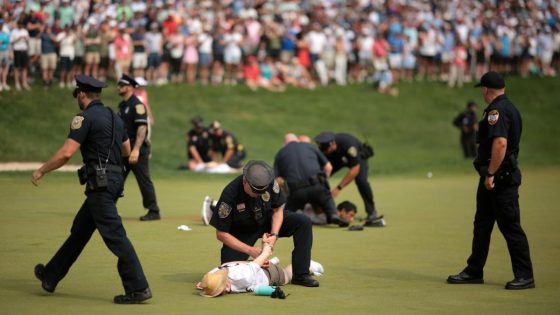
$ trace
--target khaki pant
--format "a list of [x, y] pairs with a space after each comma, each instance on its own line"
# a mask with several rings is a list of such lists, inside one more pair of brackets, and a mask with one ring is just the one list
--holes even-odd
[[51, 53], [47, 54], [42, 54], [41, 57], [41, 69], [44, 70], [52, 70], [56, 69], [57, 60], [57, 56], [56, 53]]

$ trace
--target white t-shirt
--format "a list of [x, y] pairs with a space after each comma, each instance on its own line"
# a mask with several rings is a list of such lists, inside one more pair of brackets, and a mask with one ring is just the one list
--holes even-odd
[[60, 50], [59, 55], [62, 57], [68, 57], [73, 60], [75, 54], [75, 50], [74, 43], [76, 39], [76, 35], [73, 33], [60, 32], [56, 37], [56, 41], [59, 42], [60, 46]]
[[321, 32], [312, 31], [308, 33], [307, 37], [309, 45], [309, 49], [310, 53], [315, 54], [320, 54], [324, 51], [324, 47], [326, 43], [327, 40], [325, 34]]
[[148, 52], [151, 53], [158, 53], [160, 52], [160, 48], [162, 44], [162, 39], [163, 41], [162, 34], [159, 32], [153, 32], [151, 31], [146, 33], [145, 37], [146, 41], [148, 44]]
[[[20, 51], [27, 51], [28, 49], [29, 34], [27, 30], [23, 28], [19, 29], [18, 30], [17, 28], [12, 30], [10, 37], [10, 43], [12, 43], [13, 50]], [[26, 38], [21, 40], [17, 42], [15, 41], [21, 38]]]
[[[252, 292], [257, 286], [265, 285], [269, 285], [269, 280], [262, 268], [254, 262], [243, 262], [232, 262], [224, 264], [223, 266], [227, 266], [228, 272], [228, 278], [231, 284], [231, 292], [234, 293]], [[214, 268], [211, 273], [218, 271], [220, 268]]]
[[202, 53], [210, 54], [212, 53], [212, 49], [213, 37], [206, 33], [202, 33], [198, 36], [199, 48], [199, 52]]

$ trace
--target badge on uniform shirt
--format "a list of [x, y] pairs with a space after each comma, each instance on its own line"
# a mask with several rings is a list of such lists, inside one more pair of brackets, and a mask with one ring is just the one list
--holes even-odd
[[223, 219], [228, 217], [230, 213], [232, 208], [227, 203], [223, 202], [221, 202], [219, 206], [218, 211], [219, 217]]
[[488, 114], [487, 120], [490, 126], [491, 125], [495, 125], [497, 122], [499, 118], [499, 114], [498, 110], [494, 109], [495, 110], [491, 110]]
[[142, 115], [146, 113], [145, 106], [143, 104], [139, 104], [135, 106], [135, 110], [138, 115]]
[[268, 191], [266, 192], [265, 193], [261, 195], [261, 197], [264, 202], [268, 202], [270, 199], [270, 195]]
[[237, 210], [238, 212], [242, 212], [245, 211], [246, 208], [245, 203], [239, 203], [241, 204], [237, 204]]
[[197, 136], [193, 136], [191, 137], [192, 141], [192, 142], [196, 142], [198, 138]]
[[126, 107], [124, 111], [125, 114], [128, 114], [129, 110], [129, 107]]
[[357, 157], [357, 152], [358, 154], [357, 148], [353, 146], [351, 146], [348, 150], [347, 152], [349, 156], [353, 157], [353, 158]]
[[71, 124], [71, 129], [74, 130], [80, 129], [82, 125], [84, 118], [83, 116], [75, 116], [72, 121]]
[[341, 159], [341, 160], [343, 164], [347, 164], [348, 162], [348, 160], [346, 156], [343, 156]]

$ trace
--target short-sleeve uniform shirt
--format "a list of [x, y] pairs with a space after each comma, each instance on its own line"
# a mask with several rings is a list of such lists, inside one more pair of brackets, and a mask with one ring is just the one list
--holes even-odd
[[353, 136], [349, 134], [343, 133], [335, 134], [335, 141], [337, 145], [337, 149], [332, 153], [327, 156], [333, 167], [333, 173], [344, 167], [352, 168], [353, 167], [361, 162], [360, 151], [361, 151], [362, 143], [358, 139]]
[[[128, 100], [120, 102], [118, 115], [120, 116], [124, 124], [129, 138], [131, 142], [131, 146], [133, 146], [136, 139], [137, 132], [137, 128], [143, 125], [147, 125], [148, 121], [147, 112], [144, 104], [138, 99], [136, 95], [132, 95]], [[141, 148], [140, 155], [149, 154], [148, 144], [145, 140]], [[146, 140], [148, 137], [146, 134]]]
[[[208, 162], [212, 160], [211, 159], [208, 154], [210, 146], [209, 135], [208, 131], [204, 128], [200, 133], [193, 129], [191, 129], [187, 134], [187, 147], [195, 146], [196, 150], [197, 150], [201, 158], [204, 162]], [[192, 159], [193, 157], [189, 149], [188, 152], [188, 159]]]
[[[72, 139], [81, 144], [80, 148], [84, 164], [91, 165], [97, 165], [100, 158], [104, 164], [110, 149], [112, 150], [109, 156], [108, 164], [121, 165], [121, 149], [122, 143], [128, 139], [123, 123], [115, 114], [112, 115], [110, 109], [104, 107], [100, 101], [93, 101], [84, 111], [74, 117], [71, 123], [68, 138]], [[116, 139], [111, 149], [111, 140]], [[114, 122], [114, 138], [113, 136], [113, 121]]]
[[243, 185], [243, 175], [240, 175], [226, 186], [221, 195], [211, 219], [210, 224], [220, 231], [229, 233], [233, 235], [247, 233], [257, 233], [261, 234], [270, 229], [272, 218], [272, 209], [281, 207], [285, 204], [286, 198], [284, 194], [280, 189], [278, 184], [275, 180], [263, 195], [253, 198], [244, 192]]
[[494, 99], [485, 110], [482, 119], [479, 124], [478, 141], [479, 145], [478, 150], [478, 155], [476, 161], [481, 164], [487, 164], [491, 156], [492, 145], [494, 137], [502, 137], [507, 138], [507, 144], [506, 159], [511, 153], [517, 159], [519, 151], [519, 145], [522, 129], [522, 121], [520, 113], [510, 100], [509, 100], [505, 94]]
[[317, 176], [323, 169], [328, 160], [314, 145], [308, 143], [298, 142], [290, 142], [280, 150], [276, 155], [274, 165], [275, 175], [282, 177], [289, 183], [295, 183], [306, 180], [314, 176]]

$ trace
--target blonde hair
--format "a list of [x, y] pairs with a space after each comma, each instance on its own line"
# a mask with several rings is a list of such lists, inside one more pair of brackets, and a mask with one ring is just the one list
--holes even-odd
[[214, 272], [209, 272], [205, 274], [201, 282], [202, 292], [199, 294], [205, 297], [215, 297], [221, 295], [224, 291], [227, 285], [228, 281], [228, 268], [224, 268]]

